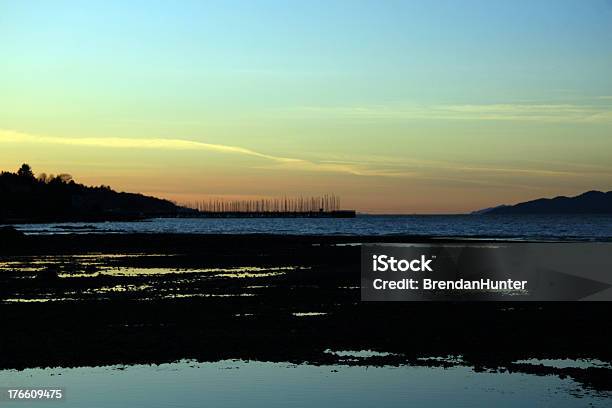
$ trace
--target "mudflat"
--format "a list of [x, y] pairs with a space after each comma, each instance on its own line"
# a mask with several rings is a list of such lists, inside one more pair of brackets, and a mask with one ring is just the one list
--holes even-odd
[[[435, 366], [467, 365], [479, 370], [503, 370], [546, 375], [570, 376], [587, 388], [612, 390], [612, 322], [609, 318], [612, 306], [606, 302], [538, 303], [361, 302], [360, 295], [360, 242], [435, 242], [427, 237], [401, 236], [386, 237], [161, 234], [76, 234], [33, 236], [6, 233], [0, 244], [0, 368], [158, 363], [187, 359], [206, 361], [231, 359], [320, 364], [391, 365], [409, 364]], [[597, 366], [557, 368], [524, 362], [533, 359], [599, 360]], [[378, 352], [361, 358], [346, 358], [342, 350]]]

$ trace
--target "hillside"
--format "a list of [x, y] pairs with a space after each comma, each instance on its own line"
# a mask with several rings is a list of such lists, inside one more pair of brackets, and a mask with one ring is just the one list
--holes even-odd
[[605, 192], [595, 191], [591, 191], [572, 197], [559, 196], [551, 199], [543, 198], [507, 206], [501, 206], [474, 212], [473, 214], [500, 215], [501, 214], [612, 214], [612, 191]]
[[158, 216], [173, 216], [187, 210], [174, 204], [170, 201], [133, 193], [117, 192], [106, 186], [92, 187], [77, 183], [68, 174], [62, 174], [55, 176], [47, 176], [43, 174], [35, 177], [30, 167], [25, 163], [16, 173], [6, 172], [0, 173], [0, 223], [28, 222], [102, 220], [134, 219]]

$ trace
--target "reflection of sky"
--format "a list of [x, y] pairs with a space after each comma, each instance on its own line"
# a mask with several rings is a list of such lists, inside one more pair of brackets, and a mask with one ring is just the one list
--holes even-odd
[[[465, 367], [445, 369], [417, 367], [384, 368], [376, 367], [317, 366], [235, 361], [224, 361], [213, 363], [196, 363], [184, 362], [154, 366], [134, 366], [124, 368], [29, 369], [22, 371], [0, 371], [0, 385], [30, 388], [45, 386], [65, 388], [66, 397], [65, 401], [40, 403], [40, 407], [59, 408], [86, 407], [90, 408], [123, 406], [136, 408], [175, 407], [317, 407], [420, 407], [505, 407], [528, 406], [582, 407], [590, 403], [595, 407], [609, 406], [609, 401], [602, 396], [585, 396], [579, 398], [568, 393], [578, 387], [573, 381], [552, 376], [534, 376], [519, 374], [476, 373]], [[2, 407], [24, 407], [23, 403], [2, 403]]]
[[[97, 224], [91, 232], [158, 233], [195, 233], [228, 234], [260, 233], [312, 235], [340, 234], [351, 235], [385, 235], [402, 234], [432, 236], [438, 236], [540, 238], [570, 237], [581, 238], [610, 238], [612, 229], [612, 217], [605, 215], [533, 215], [529, 216], [481, 217], [455, 215], [451, 216], [438, 215], [434, 216], [364, 216], [360, 215], [356, 218], [339, 218], [335, 219], [321, 218], [307, 218], [297, 219], [291, 218], [269, 219], [264, 218], [222, 219], [198, 219], [166, 218], [149, 220], [145, 222], [109, 222]], [[50, 234], [63, 233], [55, 224], [23, 224], [15, 226], [26, 233], [37, 234]], [[88, 225], [85, 223], [71, 223], [61, 225]]]

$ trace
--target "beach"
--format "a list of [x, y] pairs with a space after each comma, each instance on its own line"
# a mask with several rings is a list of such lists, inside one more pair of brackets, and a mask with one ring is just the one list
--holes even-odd
[[[315, 365], [465, 367], [484, 372], [515, 372], [532, 375], [549, 375], [575, 380], [582, 391], [612, 392], [612, 351], [608, 348], [612, 333], [607, 302], [542, 303], [504, 302], [362, 302], [360, 298], [360, 244], [367, 242], [462, 242], [457, 240], [402, 236], [384, 237], [175, 234], [90, 234], [18, 235], [2, 241], [0, 263], [0, 323], [2, 327], [0, 369], [160, 364], [189, 359], [212, 362], [231, 359]], [[334, 352], [346, 350], [377, 352], [364, 357], [352, 358]], [[546, 360], [574, 361], [583, 363], [560, 367], [537, 363]]]

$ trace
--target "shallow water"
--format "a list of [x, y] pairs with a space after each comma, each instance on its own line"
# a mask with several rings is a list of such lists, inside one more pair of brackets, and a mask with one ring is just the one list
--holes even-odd
[[[144, 267], [128, 266], [130, 261], [154, 258], [160, 256], [153, 254], [134, 254], [130, 255], [112, 254], [46, 256], [19, 256], [0, 259], [0, 277], [4, 274], [8, 283], [14, 284], [14, 290], [9, 290], [7, 284], [0, 293], [0, 304], [7, 303], [75, 302], [88, 299], [107, 300], [119, 297], [128, 297], [133, 300], [170, 299], [206, 297], [250, 297], [257, 296], [261, 290], [270, 287], [270, 283], [252, 284], [267, 278], [280, 278], [293, 271], [311, 269], [306, 266], [272, 266], [268, 267], [250, 266], [216, 267]], [[209, 286], [206, 291], [201, 292], [197, 285], [207, 282], [225, 282], [229, 280], [235, 281], [233, 291]]]
[[[18, 388], [55, 387], [64, 389], [65, 400], [40, 402], [34, 404], [51, 408], [130, 406], [135, 407], [267, 407], [402, 407], [409, 406], [448, 407], [450, 401], [454, 407], [498, 407], [537, 406], [572, 407], [609, 407], [611, 394], [584, 392], [571, 380], [551, 376], [499, 373], [478, 373], [467, 367], [437, 368], [407, 366], [393, 367], [372, 367], [336, 365], [331, 366], [293, 365], [282, 363], [231, 361], [204, 363], [183, 361], [169, 364], [80, 368], [29, 369], [22, 371], [6, 370], [0, 372], [0, 384]], [[2, 407], [23, 407], [29, 403], [2, 401]]]
[[235, 234], [260, 233], [308, 235], [327, 235], [331, 234], [350, 235], [412, 235], [442, 237], [489, 237], [523, 239], [612, 239], [612, 216], [606, 215], [532, 215], [512, 216], [442, 215], [409, 215], [387, 216], [360, 215], [355, 218], [347, 219], [322, 218], [318, 219], [299, 218], [211, 219], [162, 218], [133, 222], [26, 224], [15, 225], [18, 229], [30, 234], [93, 233], [102, 233], [106, 232], [125, 233], [143, 232], [150, 233], [190, 233]]

